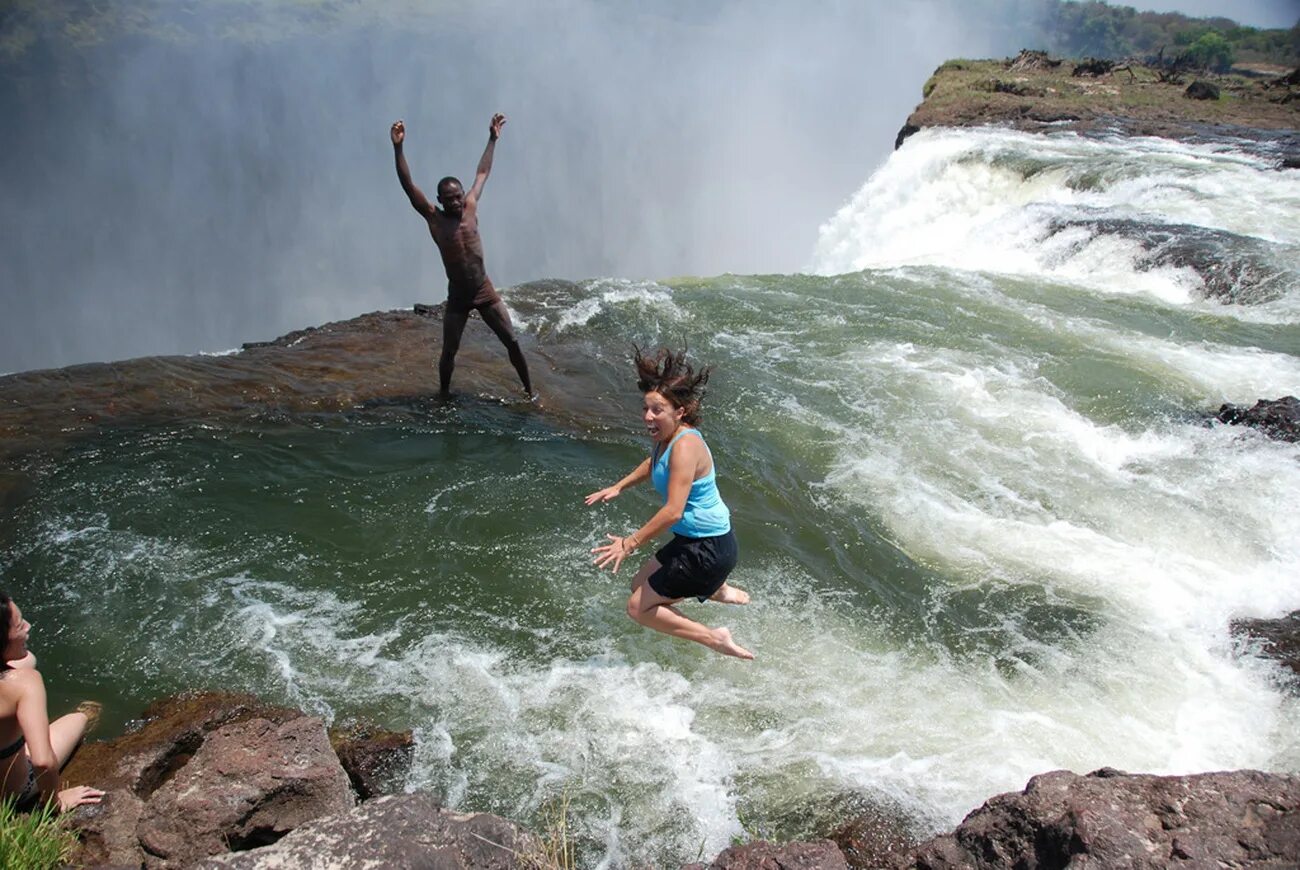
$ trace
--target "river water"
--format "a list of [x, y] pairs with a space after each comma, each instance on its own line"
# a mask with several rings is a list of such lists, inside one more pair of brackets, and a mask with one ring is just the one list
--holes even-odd
[[[824, 227], [805, 274], [527, 284], [505, 294], [535, 353], [563, 343], [574, 378], [617, 396], [596, 423], [577, 425], [472, 393], [446, 407], [423, 402], [398, 414], [121, 428], [29, 464], [38, 486], [3, 519], [0, 577], [27, 612], [55, 708], [84, 696], [105, 700], [109, 735], [157, 696], [197, 686], [252, 691], [340, 722], [357, 717], [416, 732], [410, 789], [429, 789], [455, 808], [492, 811], [536, 826], [565, 799], [585, 867], [676, 866], [745, 838], [820, 834], [847, 806], [886, 805], [909, 818], [918, 837], [950, 827], [984, 800], [1051, 768], [1176, 773], [1232, 768], [1300, 771], [1300, 703], [1277, 667], [1229, 636], [1230, 618], [1278, 616], [1300, 606], [1300, 447], [1203, 420], [1220, 404], [1300, 392], [1300, 175], [1230, 146], [930, 130], [913, 136]], [[754, 595], [750, 607], [684, 604], [689, 616], [728, 627], [758, 658], [747, 664], [648, 632], [622, 613], [631, 567], [615, 578], [590, 566], [590, 547], [640, 524], [657, 506], [649, 488], [588, 509], [582, 496], [621, 478], [646, 452], [628, 354], [632, 342], [681, 344], [714, 368], [703, 423], [743, 552], [733, 582]]]

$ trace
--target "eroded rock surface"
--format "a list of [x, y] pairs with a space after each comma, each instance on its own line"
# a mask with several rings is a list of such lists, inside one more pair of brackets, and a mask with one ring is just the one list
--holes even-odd
[[535, 839], [511, 822], [489, 814], [462, 814], [443, 810], [427, 793], [380, 797], [350, 811], [307, 823], [271, 846], [205, 860], [195, 866], [201, 870], [236, 868], [243, 870], [264, 870], [313, 867], [355, 868], [362, 867], [425, 868], [432, 870], [509, 870], [520, 867], [537, 867], [540, 851]]
[[145, 710], [140, 727], [111, 741], [91, 741], [81, 747], [63, 772], [63, 781], [74, 784], [91, 784], [108, 792], [101, 804], [84, 806], [68, 817], [82, 844], [75, 862], [90, 865], [119, 864], [139, 867], [145, 861], [137, 830], [147, 804], [155, 792], [186, 766], [210, 733], [226, 725], [257, 718], [282, 724], [305, 715], [300, 711], [266, 704], [251, 695], [220, 693], [198, 693], [163, 699]]
[[968, 868], [979, 870], [1046, 867], [1147, 868], [1279, 868], [1300, 866], [1300, 776], [1241, 771], [1165, 777], [1127, 774], [1105, 768], [1085, 776], [1059, 770], [1032, 778], [1023, 792], [998, 795], [970, 814], [954, 832], [927, 841], [907, 860], [896, 865], [921, 870]]
[[137, 830], [148, 868], [183, 867], [208, 856], [260, 847], [276, 841], [308, 821], [350, 809], [355, 801], [348, 778], [331, 748], [323, 723], [315, 717], [301, 716], [281, 725], [261, 718], [226, 725], [210, 733], [186, 766], [152, 795], [143, 809]]

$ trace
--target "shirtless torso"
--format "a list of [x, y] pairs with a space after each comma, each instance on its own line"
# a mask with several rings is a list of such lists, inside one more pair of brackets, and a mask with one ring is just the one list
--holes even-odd
[[402, 121], [395, 122], [390, 131], [399, 181], [413, 208], [425, 219], [431, 236], [439, 250], [449, 282], [447, 307], [444, 315], [443, 346], [439, 361], [440, 393], [447, 395], [461, 336], [471, 311], [476, 310], [505, 347], [527, 396], [534, 397], [527, 364], [514, 334], [509, 312], [487, 276], [478, 224], [478, 202], [492, 166], [495, 145], [506, 118], [498, 112], [490, 123], [489, 140], [478, 166], [474, 183], [466, 194], [457, 178], [445, 177], [438, 184], [437, 197], [440, 208], [436, 208], [413, 182], [404, 154], [405, 127]]

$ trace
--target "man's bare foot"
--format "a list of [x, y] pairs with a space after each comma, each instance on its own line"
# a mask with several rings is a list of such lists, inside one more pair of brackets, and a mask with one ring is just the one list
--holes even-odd
[[733, 640], [729, 629], [722, 627], [711, 630], [714, 640], [711, 648], [722, 654], [739, 658], [743, 660], [753, 660], [754, 656], [751, 652], [740, 646]]
[[742, 605], [750, 603], [750, 595], [745, 591], [725, 583], [708, 599], [721, 603]]

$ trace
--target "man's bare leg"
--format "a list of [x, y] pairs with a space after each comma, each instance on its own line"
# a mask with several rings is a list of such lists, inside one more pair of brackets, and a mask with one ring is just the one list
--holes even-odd
[[665, 634], [696, 642], [722, 654], [752, 661], [754, 655], [739, 645], [732, 639], [729, 629], [722, 627], [712, 629], [686, 617], [672, 605], [681, 600], [664, 598], [648, 585], [648, 574], [632, 593], [627, 603], [628, 616], [640, 624]]
[[444, 398], [450, 395], [450, 384], [455, 365], [454, 360], [459, 348], [460, 341], [470, 313], [466, 310], [458, 310], [446, 305], [444, 311], [443, 345], [439, 363], [440, 393]]
[[491, 305], [479, 309], [484, 322], [490, 327], [507, 350], [510, 360], [518, 375], [526, 394], [531, 398], [533, 393], [528, 367], [517, 339], [514, 334], [513, 327], [508, 310], [502, 301], [499, 300]]

